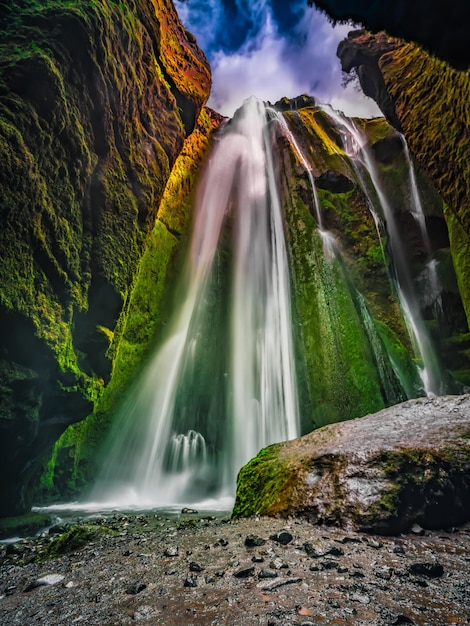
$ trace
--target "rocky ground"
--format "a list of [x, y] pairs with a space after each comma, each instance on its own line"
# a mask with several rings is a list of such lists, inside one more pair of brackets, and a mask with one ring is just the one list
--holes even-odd
[[[423, 626], [470, 625], [470, 526], [444, 531], [424, 531], [416, 526], [410, 534], [388, 537], [352, 533], [329, 527], [313, 526], [305, 521], [253, 518], [232, 522], [227, 518], [203, 517], [187, 513], [172, 519], [157, 515], [122, 515], [82, 522], [78, 530], [64, 534], [67, 528], [56, 527], [39, 538], [3, 545], [0, 570], [0, 624], [5, 625], [58, 625], [79, 623], [104, 626], [134, 624], [204, 626], [261, 626], [360, 625], [393, 626], [404, 624]], [[51, 554], [72, 550], [51, 559]]]

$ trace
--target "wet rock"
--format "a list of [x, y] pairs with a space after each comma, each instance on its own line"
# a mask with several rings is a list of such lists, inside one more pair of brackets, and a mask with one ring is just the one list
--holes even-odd
[[308, 556], [312, 558], [321, 558], [327, 556], [336, 556], [334, 557], [344, 556], [344, 552], [341, 547], [334, 546], [330, 546], [324, 549], [317, 549], [314, 545], [309, 542], [303, 544], [304, 549]]
[[285, 563], [282, 559], [278, 558], [274, 558], [270, 563], [270, 568], [278, 570], [282, 569], [286, 569], [289, 567], [287, 563]]
[[290, 578], [278, 578], [270, 582], [264, 583], [258, 583], [256, 588], [266, 591], [271, 591], [279, 588], [283, 586], [289, 585], [301, 582], [303, 578], [297, 577]]
[[327, 170], [320, 175], [315, 181], [317, 188], [329, 191], [333, 193], [346, 193], [350, 191], [354, 188], [354, 182], [342, 174], [333, 170]]
[[376, 577], [387, 581], [391, 579], [393, 571], [392, 568], [388, 567], [389, 566], [385, 566], [380, 569], [374, 572]]
[[138, 581], [131, 584], [127, 587], [126, 588], [126, 593], [130, 595], [135, 595], [139, 593], [144, 590], [147, 586], [146, 584]]
[[293, 538], [292, 534], [286, 531], [281, 531], [281, 532], [274, 534], [270, 535], [270, 539], [282, 545], [286, 545], [290, 543], [293, 539]]
[[424, 576], [431, 578], [437, 578], [442, 576], [444, 572], [444, 568], [440, 563], [436, 562], [433, 563], [429, 562], [417, 562], [410, 565], [408, 569], [409, 573], [413, 575]]
[[423, 528], [417, 523], [413, 523], [410, 529], [410, 532], [415, 535], [419, 536], [423, 536], [425, 532]]
[[179, 554], [179, 550], [178, 546], [174, 545], [167, 547], [164, 552], [164, 556], [171, 557], [177, 557]]
[[246, 536], [244, 544], [245, 546], [250, 548], [253, 547], [258, 547], [264, 545], [266, 542], [266, 540], [258, 536], [251, 534], [250, 534]]
[[190, 562], [189, 567], [190, 571], [193, 572], [202, 572], [205, 568], [201, 565], [195, 562]]
[[258, 574], [258, 578], [262, 579], [271, 578], [275, 578], [278, 576], [277, 572], [272, 570], [266, 569], [262, 569]]
[[255, 570], [255, 566], [250, 566], [252, 567], [248, 567], [237, 570], [233, 575], [236, 578], [247, 578], [253, 576], [254, 576]]
[[49, 574], [39, 578], [32, 582], [26, 587], [24, 591], [28, 592], [38, 587], [43, 586], [51, 586], [63, 581], [65, 577], [60, 574]]

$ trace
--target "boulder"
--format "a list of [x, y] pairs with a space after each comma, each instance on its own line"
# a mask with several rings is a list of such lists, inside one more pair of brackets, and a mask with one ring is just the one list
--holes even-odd
[[317, 524], [337, 525], [352, 530], [391, 534], [406, 532], [415, 522], [426, 528], [441, 528], [462, 524], [470, 518], [470, 395], [413, 399], [359, 419], [329, 425], [297, 439], [265, 448], [240, 470], [237, 483], [237, 494], [233, 512], [235, 518], [258, 514], [286, 517], [292, 515], [301, 517]]

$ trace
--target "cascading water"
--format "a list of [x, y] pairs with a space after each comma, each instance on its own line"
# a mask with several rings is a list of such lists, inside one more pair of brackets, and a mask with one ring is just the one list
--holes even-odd
[[[193, 502], [209, 495], [234, 494], [237, 470], [267, 444], [298, 436], [298, 409], [291, 329], [289, 279], [282, 216], [271, 149], [271, 139], [263, 103], [253, 98], [248, 100], [219, 134], [199, 189], [189, 261], [186, 296], [166, 340], [153, 357], [123, 409], [114, 429], [106, 466], [95, 487], [93, 497], [130, 504], [161, 505], [166, 503]], [[232, 289], [226, 289], [231, 267], [233, 272]]]
[[[420, 312], [419, 300], [416, 296], [416, 288], [411, 276], [394, 212], [389, 202], [378, 172], [373, 160], [367, 139], [359, 130], [352, 121], [335, 111], [329, 105], [322, 105], [322, 109], [331, 117], [344, 134], [347, 152], [357, 172], [357, 162], [365, 169], [375, 190], [386, 224], [398, 295], [405, 320], [418, 357], [422, 362], [420, 373], [426, 395], [440, 395], [445, 393], [445, 376], [430, 336]], [[363, 176], [358, 176], [359, 181], [372, 206], [371, 196]]]

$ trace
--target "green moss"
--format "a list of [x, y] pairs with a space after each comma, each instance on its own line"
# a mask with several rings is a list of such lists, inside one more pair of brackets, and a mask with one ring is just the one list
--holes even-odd
[[459, 290], [468, 321], [470, 326], [470, 240], [468, 234], [464, 229], [456, 214], [447, 207], [444, 213], [448, 228], [451, 251], [453, 263], [457, 279]]
[[29, 513], [21, 516], [5, 518], [0, 518], [0, 539], [18, 536], [32, 535], [41, 529], [51, 524], [51, 519], [48, 515], [40, 513]]
[[154, 226], [146, 241], [145, 250], [140, 261], [134, 282], [114, 332], [101, 328], [109, 341], [108, 354], [113, 363], [112, 378], [96, 405], [95, 411], [83, 421], [68, 428], [56, 444], [42, 478], [42, 485], [51, 498], [58, 488], [61, 493], [73, 494], [95, 475], [97, 455], [105, 440], [115, 413], [132, 383], [144, 366], [158, 334], [165, 324], [171, 308], [169, 304], [176, 280], [176, 274], [180, 274], [182, 253], [186, 249], [191, 221], [195, 186], [200, 167], [210, 146], [212, 130], [215, 124], [204, 110], [194, 132], [187, 139], [168, 180]]
[[85, 524], [74, 527], [65, 533], [53, 539], [48, 547], [46, 558], [55, 558], [78, 550], [91, 542], [96, 541], [106, 536], [113, 535], [118, 535], [118, 533], [105, 526], [100, 526], [93, 524]]
[[241, 469], [237, 478], [237, 487], [236, 498], [232, 512], [232, 518], [236, 519], [256, 515], [275, 515], [281, 511], [285, 513], [289, 506], [289, 495], [292, 487], [298, 479], [299, 466], [296, 459], [286, 460], [279, 456], [280, 444], [275, 444], [262, 450]]

